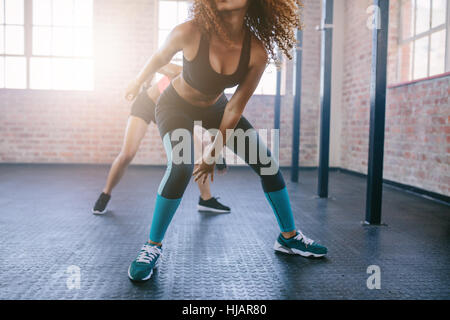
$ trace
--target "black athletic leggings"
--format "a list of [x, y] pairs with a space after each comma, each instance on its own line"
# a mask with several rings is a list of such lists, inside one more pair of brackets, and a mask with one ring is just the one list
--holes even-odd
[[[155, 112], [156, 120], [168, 158], [168, 166], [164, 177], [159, 187], [158, 194], [167, 199], [177, 199], [181, 198], [192, 176], [194, 166], [193, 131], [195, 121], [201, 121], [201, 125], [206, 129], [218, 129], [220, 125], [228, 99], [223, 94], [214, 105], [207, 107], [200, 107], [192, 105], [179, 96], [171, 83], [159, 98]], [[235, 135], [231, 137], [227, 144], [233, 151], [249, 165], [260, 178], [264, 192], [273, 192], [285, 188], [285, 183], [276, 161], [260, 138], [257, 132], [243, 115], [235, 128]], [[177, 137], [177, 129], [185, 129], [191, 140], [183, 143], [190, 148], [190, 154], [183, 155], [183, 151], [179, 153], [186, 161], [175, 163], [173, 157], [180, 142]], [[273, 175], [265, 173], [261, 169], [272, 168], [276, 165]], [[245, 140], [245, 144], [239, 142]]]

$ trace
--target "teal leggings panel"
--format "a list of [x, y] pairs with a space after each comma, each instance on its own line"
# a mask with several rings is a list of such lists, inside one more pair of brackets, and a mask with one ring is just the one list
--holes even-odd
[[149, 237], [151, 241], [159, 243], [163, 240], [165, 233], [182, 199], [169, 199], [165, 198], [158, 194], [157, 196], [150, 233]]
[[295, 231], [295, 225], [293, 215], [287, 190], [284, 188], [280, 190], [272, 192], [266, 192], [265, 195], [271, 206], [275, 215], [281, 231], [286, 232]]

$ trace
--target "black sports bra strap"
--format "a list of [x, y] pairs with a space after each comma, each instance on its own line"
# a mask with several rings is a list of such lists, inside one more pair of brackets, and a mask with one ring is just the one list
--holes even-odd
[[241, 69], [242, 67], [247, 68], [249, 63], [250, 58], [251, 38], [251, 34], [249, 30], [250, 29], [246, 29], [246, 32], [242, 50], [242, 53], [240, 58], [239, 67], [237, 68]]
[[202, 33], [200, 41], [199, 50], [197, 55], [201, 60], [202, 62], [209, 61], [210, 39], [209, 41], [208, 36]]

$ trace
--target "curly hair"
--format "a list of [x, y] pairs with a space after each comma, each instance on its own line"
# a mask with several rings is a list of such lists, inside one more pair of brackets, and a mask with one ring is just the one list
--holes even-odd
[[[278, 60], [275, 51], [275, 46], [290, 59], [292, 59], [291, 50], [296, 44], [295, 31], [303, 28], [300, 18], [301, 11], [303, 5], [301, 0], [248, 0], [249, 4], [245, 19], [245, 24], [250, 30], [262, 43], [270, 59]], [[194, 23], [200, 28], [201, 32], [208, 36], [214, 33], [227, 43], [231, 43], [230, 37], [222, 22], [214, 0], [194, 0], [190, 11], [190, 15]]]

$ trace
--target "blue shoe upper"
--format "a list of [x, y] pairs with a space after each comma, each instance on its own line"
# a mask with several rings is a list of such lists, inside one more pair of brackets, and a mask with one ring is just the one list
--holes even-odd
[[162, 248], [158, 246], [149, 243], [145, 243], [136, 259], [132, 262], [130, 267], [129, 272], [130, 277], [134, 280], [144, 280], [150, 275], [162, 253]]
[[282, 234], [280, 234], [277, 241], [282, 245], [289, 248], [294, 248], [306, 252], [310, 252], [316, 254], [320, 254], [322, 255], [327, 253], [327, 248], [317, 243], [303, 235], [299, 230], [295, 236], [288, 239], [284, 238]]

